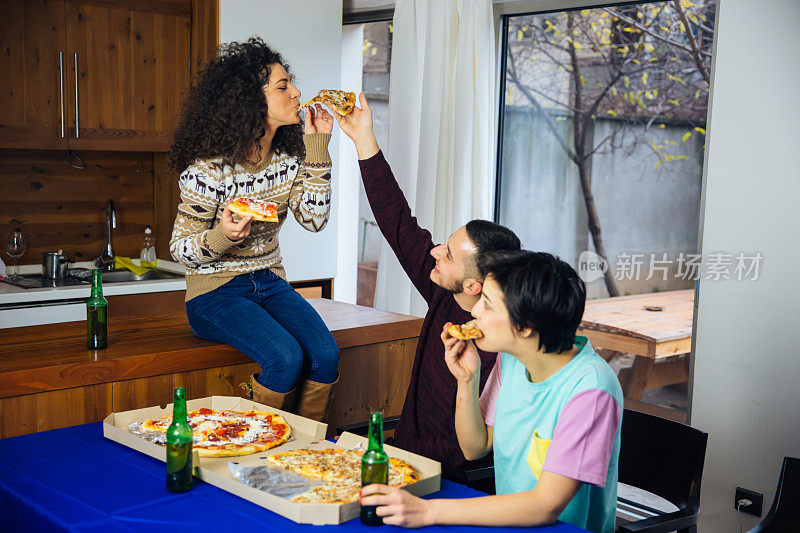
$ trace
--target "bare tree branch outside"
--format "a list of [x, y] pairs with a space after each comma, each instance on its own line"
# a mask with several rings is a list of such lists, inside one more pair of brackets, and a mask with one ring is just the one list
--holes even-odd
[[[652, 153], [652, 169], [674, 164], [690, 157], [683, 145], [705, 135], [716, 0], [675, 0], [631, 5], [509, 17], [508, 32], [505, 107], [528, 107], [541, 120], [569, 161], [577, 169], [586, 215], [586, 224], [595, 252], [607, 258], [601, 219], [596, 206], [591, 183], [593, 159], [602, 154], [646, 145]], [[616, 296], [619, 292], [612, 271], [607, 270], [604, 281], [609, 295]], [[680, 141], [659, 138], [659, 130], [683, 128]], [[595, 126], [597, 121], [614, 122], [610, 133], [597, 137]]]

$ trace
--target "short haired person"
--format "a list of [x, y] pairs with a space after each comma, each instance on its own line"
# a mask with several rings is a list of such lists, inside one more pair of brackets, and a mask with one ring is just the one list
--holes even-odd
[[[469, 312], [480, 297], [483, 279], [478, 270], [476, 260], [480, 253], [495, 250], [517, 250], [521, 247], [518, 237], [506, 227], [484, 220], [474, 220], [457, 229], [444, 244], [435, 245], [429, 232], [420, 227], [378, 146], [373, 132], [371, 111], [363, 92], [360, 96], [361, 108], [356, 107], [351, 114], [343, 117], [333, 113], [342, 129], [355, 143], [365, 191], [378, 226], [412, 283], [426, 301], [428, 308], [420, 333], [409, 386], [398, 427], [395, 431], [394, 445], [442, 462], [444, 476], [450, 476], [453, 469], [464, 465], [466, 460], [458, 444], [454, 424], [456, 381], [444, 363], [444, 349], [438, 335], [447, 320], [466, 322], [471, 319]], [[480, 387], [485, 383], [496, 357], [495, 353], [480, 350], [479, 355], [482, 365], [479, 381]]]
[[371, 484], [362, 490], [362, 505], [379, 505], [377, 512], [386, 523], [415, 527], [437, 523], [497, 526], [536, 526], [561, 520], [592, 531], [610, 533], [614, 531], [622, 401], [622, 391], [612, 368], [595, 352], [586, 338], [574, 335], [584, 312], [585, 287], [571, 266], [549, 254], [521, 251], [491, 253], [481, 258], [480, 269], [485, 278], [482, 296], [471, 312], [485, 336], [474, 341], [480, 348], [501, 352], [480, 400], [477, 386], [481, 365], [474, 343], [451, 338], [445, 328], [442, 333], [447, 365], [458, 381], [455, 422], [459, 443], [466, 457], [477, 458], [494, 451], [496, 496], [459, 500], [423, 500], [397, 488]]

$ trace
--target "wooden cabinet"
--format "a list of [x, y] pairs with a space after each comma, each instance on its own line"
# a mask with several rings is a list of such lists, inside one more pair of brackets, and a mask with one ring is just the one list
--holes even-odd
[[12, 148], [66, 148], [65, 68], [66, 35], [64, 2], [59, 0], [0, 0], [0, 55], [0, 146]]
[[182, 92], [189, 82], [192, 2], [188, 0], [127, 2], [120, 0], [0, 0], [0, 11], [9, 14], [0, 21], [0, 45], [5, 52], [0, 59], [0, 147], [57, 149], [167, 151], [180, 105]]
[[0, 399], [0, 438], [15, 436], [103, 420], [113, 410], [111, 382], [84, 386]]
[[[215, 395], [236, 396], [241, 394], [240, 384], [260, 368], [252, 360], [234, 348], [195, 337], [182, 313], [146, 316], [118, 316], [109, 318], [109, 348], [93, 352], [85, 350], [85, 322], [77, 322], [0, 330], [0, 438], [100, 420], [112, 412], [171, 403], [173, 387], [186, 386], [188, 399]], [[370, 411], [382, 411], [385, 416], [400, 415], [410, 379], [422, 319], [323, 299], [311, 299], [310, 303], [324, 320], [340, 348], [339, 381], [335, 391], [328, 420], [330, 432], [337, 426], [366, 420]]]
[[[188, 399], [212, 396], [242, 396], [240, 384], [248, 382], [251, 374], [261, 371], [257, 363], [243, 363], [205, 369], [186, 371], [17, 396], [0, 398], [0, 438], [4, 438], [78, 424], [100, 421], [110, 413], [155, 406], [165, 406], [172, 402], [174, 387], [186, 387]], [[367, 420], [370, 412], [381, 411], [385, 417], [400, 415], [409, 383], [417, 341], [416, 337], [341, 348], [339, 383], [335, 390], [328, 418], [328, 437], [333, 436], [336, 427]]]

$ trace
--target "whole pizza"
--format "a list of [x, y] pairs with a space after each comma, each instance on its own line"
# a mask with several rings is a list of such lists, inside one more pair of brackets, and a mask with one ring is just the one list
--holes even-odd
[[[322, 480], [325, 484], [313, 488], [293, 498], [295, 503], [346, 503], [358, 500], [361, 487], [361, 461], [364, 451], [333, 448], [319, 450], [301, 449], [270, 455], [267, 460], [270, 463], [307, 477]], [[400, 487], [416, 482], [420, 479], [419, 473], [408, 463], [399, 459], [389, 458], [389, 485]]]
[[[271, 449], [287, 441], [291, 434], [291, 428], [282, 416], [272, 412], [253, 410], [244, 412], [228, 410], [214, 410], [207, 407], [187, 412], [188, 423], [193, 428], [193, 448], [197, 450], [201, 457], [226, 457], [246, 455]], [[156, 420], [146, 420], [142, 425], [142, 429], [149, 431], [157, 431], [165, 433], [172, 422], [172, 416], [166, 416]]]

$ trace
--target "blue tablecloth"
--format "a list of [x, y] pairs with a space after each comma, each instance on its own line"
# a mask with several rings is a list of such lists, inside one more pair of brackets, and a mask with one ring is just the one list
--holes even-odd
[[[357, 518], [338, 526], [318, 526], [299, 524], [208, 484], [195, 479], [195, 486], [189, 493], [173, 494], [165, 490], [165, 467], [163, 463], [103, 437], [100, 422], [0, 440], [0, 531], [27, 532], [67, 531], [72, 532], [152, 532], [172, 530], [193, 532], [280, 532], [288, 529], [322, 533], [329, 531], [366, 532], [375, 533], [376, 529], [362, 525]], [[443, 480], [441, 491], [430, 497], [463, 498], [482, 494], [467, 487]], [[536, 530], [551, 533], [576, 533], [584, 531], [565, 523]], [[473, 527], [427, 527], [427, 531], [442, 531], [470, 533], [486, 529]], [[385, 525], [381, 530], [400, 529]], [[520, 531], [500, 528], [491, 531]]]

